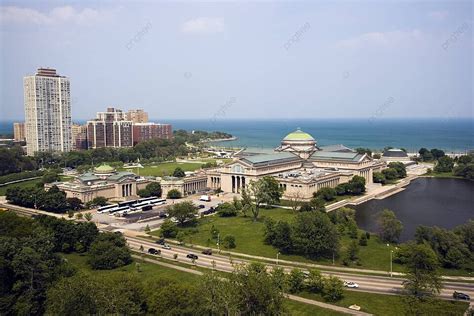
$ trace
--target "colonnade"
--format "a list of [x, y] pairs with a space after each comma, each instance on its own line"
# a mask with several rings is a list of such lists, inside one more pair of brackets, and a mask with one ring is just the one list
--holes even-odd
[[133, 191], [132, 184], [130, 183], [128, 184], [126, 184], [122, 185], [122, 197], [125, 197], [133, 195]]
[[240, 193], [242, 188], [244, 189], [246, 184], [246, 180], [244, 176], [232, 176], [232, 192], [235, 193]]

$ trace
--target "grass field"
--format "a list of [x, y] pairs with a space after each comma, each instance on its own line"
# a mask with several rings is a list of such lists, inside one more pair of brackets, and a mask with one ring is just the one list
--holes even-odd
[[[295, 215], [292, 210], [278, 208], [261, 210], [261, 217], [257, 222], [253, 222], [251, 218], [242, 216], [234, 217], [224, 217], [212, 216], [200, 219], [197, 227], [197, 232], [193, 232], [196, 228], [182, 228], [188, 234], [184, 241], [193, 244], [216, 248], [215, 241], [210, 240], [211, 236], [210, 231], [213, 224], [219, 230], [221, 239], [228, 235], [233, 235], [236, 240], [236, 247], [232, 251], [271, 258], [276, 258], [278, 250], [272, 246], [264, 243], [264, 224], [263, 217], [270, 217], [275, 220], [291, 221]], [[384, 270], [388, 271], [390, 266], [390, 250], [394, 250], [394, 246], [388, 246], [380, 241], [377, 236], [372, 236], [368, 241], [368, 246], [360, 247], [359, 257], [361, 258], [361, 266], [353, 266], [362, 268]], [[278, 257], [284, 260], [288, 260], [311, 263], [332, 264], [332, 259], [322, 259], [317, 261], [311, 260], [299, 255], [282, 255]], [[341, 240], [343, 250], [352, 240], [345, 234]], [[402, 271], [402, 267], [394, 262], [393, 267], [393, 271]], [[334, 264], [342, 266], [342, 259], [337, 257]], [[153, 231], [152, 235], [158, 235], [160, 231]]]
[[152, 165], [147, 165], [142, 168], [129, 168], [125, 169], [125, 167], [119, 170], [125, 170], [133, 172], [142, 176], [165, 176], [172, 175], [173, 171], [178, 167], [185, 171], [194, 171], [201, 168], [202, 164], [200, 163], [191, 163], [170, 162], [162, 163]]
[[[233, 235], [236, 240], [236, 248], [232, 249], [233, 252], [237, 252], [275, 259], [278, 250], [272, 246], [264, 243], [264, 217], [269, 217], [277, 221], [280, 220], [291, 222], [295, 215], [292, 210], [277, 208], [273, 209], [262, 209], [259, 220], [254, 223], [250, 217], [236, 216], [238, 217], [227, 217], [211, 216], [199, 219], [197, 228], [181, 228], [187, 235], [183, 242], [190, 244], [195, 244], [207, 247], [217, 248], [215, 240], [211, 240], [211, 236], [210, 232], [213, 225], [219, 230], [221, 239], [228, 235]], [[372, 235], [368, 242], [368, 246], [359, 246], [359, 259], [360, 265], [351, 264], [351, 267], [358, 268], [379, 270], [388, 272], [390, 268], [390, 250], [396, 251], [395, 245], [388, 246], [383, 242], [376, 235]], [[290, 255], [280, 254], [279, 259], [301, 262], [332, 265], [332, 259], [323, 258], [319, 260], [313, 260], [297, 255]], [[472, 275], [465, 270], [441, 269], [442, 275]], [[341, 254], [343, 254], [346, 248], [352, 240], [346, 233], [341, 239]], [[403, 272], [405, 268], [401, 265], [393, 262], [393, 271], [398, 272]], [[339, 258], [335, 258], [335, 266], [342, 266], [342, 256]], [[150, 234], [157, 236], [159, 235], [158, 229]], [[364, 231], [359, 230], [359, 235]]]
[[[36, 179], [20, 182], [12, 184], [5, 186], [1, 186], [0, 189], [0, 196], [4, 196], [9, 188], [16, 187], [24, 188], [34, 186], [41, 182], [41, 178], [37, 178], [39, 179]], [[63, 180], [67, 180], [72, 178], [71, 177], [61, 176], [62, 181]]]
[[[388, 295], [351, 291], [345, 290], [343, 299], [332, 304], [345, 307], [355, 304], [360, 306], [362, 311], [376, 315], [391, 316], [406, 315], [406, 304], [404, 301], [404, 297], [395, 295]], [[465, 302], [454, 301], [438, 300], [434, 303], [430, 302], [424, 306], [430, 310], [425, 315], [463, 315], [469, 304]], [[318, 294], [304, 292], [297, 295], [319, 301], [323, 301], [322, 297]]]
[[[165, 278], [176, 281], [180, 283], [186, 283], [195, 285], [199, 280], [199, 276], [154, 264], [144, 262], [140, 262], [140, 272], [137, 271], [135, 262], [127, 266], [112, 270], [92, 270], [87, 263], [87, 256], [82, 256], [78, 254], [62, 254], [62, 256], [68, 260], [68, 262], [79, 270], [90, 273], [102, 275], [107, 275], [122, 271], [135, 275], [141, 279], [148, 280], [157, 280]], [[327, 315], [329, 316], [344, 315], [344, 314], [325, 309], [315, 306], [303, 303], [292, 301], [288, 299], [286, 301], [286, 308], [290, 311], [291, 315], [303, 316], [318, 315]]]

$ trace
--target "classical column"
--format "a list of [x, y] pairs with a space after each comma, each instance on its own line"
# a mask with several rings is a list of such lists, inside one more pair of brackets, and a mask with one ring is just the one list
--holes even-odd
[[235, 176], [233, 176], [231, 177], [232, 185], [232, 192], [235, 193]]

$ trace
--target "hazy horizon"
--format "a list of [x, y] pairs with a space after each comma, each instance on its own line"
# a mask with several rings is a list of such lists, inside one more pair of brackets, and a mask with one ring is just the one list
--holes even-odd
[[59, 74], [70, 77], [73, 121], [92, 119], [96, 113], [112, 106], [125, 110], [139, 108], [146, 110], [151, 118], [161, 121], [180, 119], [299, 119], [442, 118], [473, 118], [473, 5], [471, 1], [383, 2], [258, 2], [201, 3], [197, 2], [141, 2], [7, 1], [0, 6], [1, 51], [0, 121], [23, 120], [23, 76], [34, 74], [38, 67], [54, 67]]

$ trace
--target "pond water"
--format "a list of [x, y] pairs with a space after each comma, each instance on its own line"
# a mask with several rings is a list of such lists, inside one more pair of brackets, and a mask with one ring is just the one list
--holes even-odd
[[405, 190], [382, 200], [371, 200], [365, 203], [353, 207], [356, 211], [356, 221], [360, 228], [372, 232], [377, 232], [379, 228], [377, 222], [378, 216], [382, 210], [387, 208], [393, 211], [397, 217], [403, 224], [403, 229], [400, 240], [405, 241], [413, 239], [416, 229], [419, 225], [432, 226], [439, 226], [447, 229], [451, 229], [466, 222], [470, 219], [474, 219], [474, 182], [469, 180], [457, 179], [423, 178], [418, 178], [408, 185]]

